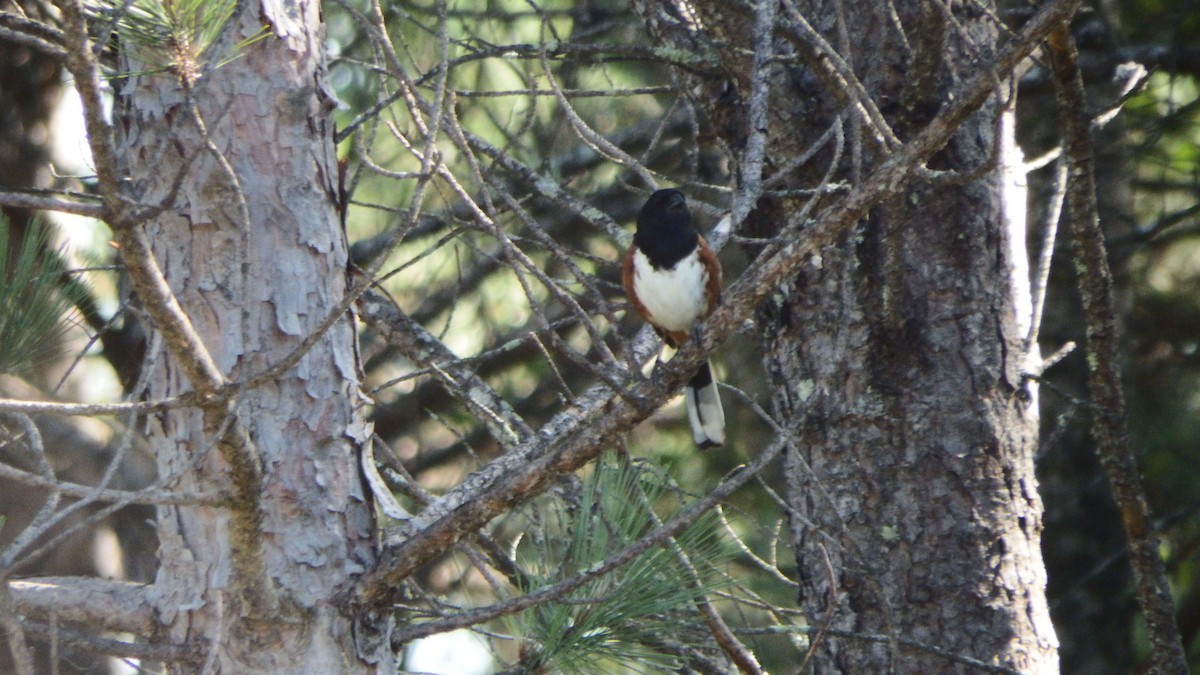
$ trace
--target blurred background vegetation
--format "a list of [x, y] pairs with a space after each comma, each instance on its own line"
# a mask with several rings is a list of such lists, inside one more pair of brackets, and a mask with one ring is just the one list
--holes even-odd
[[[610, 143], [651, 169], [659, 183], [684, 188], [703, 228], [711, 227], [728, 202], [729, 156], [705, 136], [705, 122], [692, 114], [665, 64], [702, 67], [702, 54], [657, 53], [623, 0], [468, 0], [384, 3], [396, 55], [377, 54], [355, 14], [370, 12], [366, 2], [326, 2], [332, 82], [343, 105], [336, 111], [349, 205], [345, 222], [356, 260], [364, 267], [377, 252], [379, 240], [401, 224], [418, 189], [424, 148], [406, 145], [416, 123], [405, 102], [405, 86], [432, 92], [443, 77], [464, 137], [436, 148], [460, 183], [461, 194], [442, 181], [430, 183], [422, 213], [383, 266], [382, 290], [476, 369], [535, 427], [598, 376], [599, 344], [552, 286], [568, 289], [593, 319], [607, 345], [622, 354], [641, 324], [625, 313], [617, 263], [648, 186], [604, 144]], [[1118, 67], [1139, 62], [1149, 73], [1097, 136], [1102, 217], [1122, 298], [1128, 400], [1148, 496], [1159, 519], [1185, 643], [1193, 663], [1200, 663], [1200, 350], [1200, 8], [1193, 0], [1095, 0], [1076, 22], [1086, 77], [1097, 116], [1121, 98]], [[1090, 442], [1082, 350], [1076, 350], [1046, 374], [1038, 470], [1047, 514], [1043, 546], [1065, 673], [1135, 672], [1144, 653], [1119, 521]], [[394, 471], [410, 474], [431, 492], [452, 486], [498, 452], [491, 438], [430, 374], [398, 356], [364, 327], [360, 335], [374, 422]], [[724, 394], [733, 442], [715, 453], [694, 451], [680, 404], [668, 406], [629, 437], [625, 452], [661, 465], [680, 490], [701, 494], [770, 439], [760, 410], [768, 401], [757, 345], [748, 336], [731, 339], [715, 356], [719, 376], [733, 388]], [[66, 159], [50, 160], [54, 141], [68, 132], [52, 120], [63, 82], [56, 60], [0, 37], [0, 182], [13, 187], [89, 189], [85, 171], [64, 170]], [[69, 370], [65, 388], [86, 398], [115, 398], [135, 380], [140, 336], [134, 311], [124, 311], [118, 269], [89, 272], [89, 296], [70, 295], [77, 305], [66, 358], [45, 361], [27, 379], [0, 381], [6, 396], [30, 385], [50, 392]], [[784, 516], [766, 474], [755, 487], [736, 494], [721, 518], [745, 548], [716, 555], [742, 601], [720, 603], [735, 627], [763, 624], [757, 614], [795, 605], [791, 551], [779, 538]], [[1036, 160], [1057, 147], [1052, 84], [1036, 63], [1020, 82], [1019, 133], [1027, 158]], [[1056, 257], [1042, 338], [1045, 355], [1084, 337], [1071, 269], [1061, 251]], [[494, 590], [459, 553], [451, 553], [419, 581], [442, 602], [485, 603]], [[109, 530], [125, 547], [123, 569], [107, 570], [137, 579], [152, 574], [154, 545], [143, 508], [109, 516]], [[72, 439], [60, 460], [86, 475], [102, 468], [112, 430], [85, 425], [60, 429]], [[97, 540], [88, 530], [28, 564], [28, 572], [65, 573], [92, 559]], [[1053, 162], [1031, 171], [1030, 255], [1038, 255], [1055, 172]], [[747, 635], [766, 668], [785, 672], [804, 645], [787, 637]], [[534, 178], [550, 182], [626, 229], [608, 231], [554, 204]], [[463, 193], [471, 196], [523, 254], [557, 284], [541, 283], [469, 212]], [[60, 231], [91, 257], [108, 256], [103, 224], [73, 220]], [[0, 500], [9, 519], [0, 541], [19, 529], [21, 491], [0, 481]], [[11, 243], [31, 235], [29, 212], [6, 209]], [[746, 260], [736, 240], [720, 253], [727, 278], [737, 277]], [[519, 512], [495, 530], [513, 542], [526, 530]], [[1015, 22], [1029, 9], [1023, 2], [1006, 2], [1000, 15]], [[135, 468], [116, 487], [135, 487], [147, 478]], [[39, 2], [20, 0], [30, 15], [44, 10]], [[444, 49], [453, 68], [440, 69]]]

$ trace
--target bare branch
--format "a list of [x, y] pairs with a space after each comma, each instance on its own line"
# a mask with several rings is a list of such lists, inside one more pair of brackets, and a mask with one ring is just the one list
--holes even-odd
[[1079, 0], [1060, 0], [1046, 4], [1023, 28], [1019, 38], [998, 55], [997, 62], [984, 69], [913, 140], [894, 151], [865, 182], [828, 209], [802, 240], [794, 235], [801, 223], [793, 223], [775, 244], [769, 245], [749, 272], [727, 289], [724, 300], [712, 316], [699, 344], [691, 343], [677, 354], [653, 382], [642, 383], [620, 394], [598, 386], [577, 399], [575, 407], [552, 418], [529, 442], [481, 469], [414, 518], [403, 532], [404, 542], [385, 551], [376, 569], [365, 575], [351, 594], [351, 603], [372, 608], [386, 605], [403, 579], [467, 534], [478, 529], [507, 508], [542, 491], [554, 475], [574, 469], [596, 456], [622, 432], [644, 419], [689, 378], [706, 354], [740, 327], [761, 300], [774, 291], [780, 279], [832, 241], [883, 199], [896, 196], [921, 164], [944, 144], [961, 123], [993, 93], [992, 68], [1008, 69], [1031, 52], [1037, 41], [1077, 9]]
[[790, 439], [782, 438], [762, 450], [749, 464], [736, 468], [729, 477], [703, 498], [691, 504], [642, 538], [585, 571], [550, 586], [528, 594], [489, 606], [465, 610], [452, 617], [413, 625], [394, 634], [394, 642], [399, 645], [421, 637], [480, 623], [519, 611], [562, 596], [580, 587], [589, 581], [605, 574], [631, 561], [651, 548], [665, 543], [722, 501], [755, 476], [785, 449]]
[[448, 391], [461, 398], [462, 402], [476, 414], [498, 441], [506, 444], [524, 442], [535, 433], [520, 416], [466, 364], [462, 363], [437, 339], [378, 294], [368, 293], [360, 306], [363, 319], [379, 331], [393, 345], [399, 347], [404, 355], [429, 368], [446, 384]]
[[886, 151], [901, 146], [900, 142], [850, 66], [834, 48], [813, 28], [790, 0], [785, 0], [784, 7], [790, 20], [788, 26], [794, 29], [799, 42], [809, 53], [815, 71], [830, 81], [828, 90], [835, 95], [843, 95], [870, 130], [872, 139]]
[[11, 413], [7, 415], [20, 429], [24, 437], [27, 453], [31, 456], [41, 478], [51, 483], [45, 501], [22, 532], [12, 539], [0, 552], [0, 578], [6, 577], [24, 550], [33, 544], [36, 540], [52, 522], [62, 494], [52, 467], [46, 454], [40, 431], [28, 416]]
[[62, 47], [65, 39], [62, 31], [45, 23], [32, 20], [27, 17], [10, 12], [0, 12], [0, 37], [13, 42], [31, 47], [52, 56], [65, 57], [67, 51]]
[[204, 403], [198, 395], [186, 394], [157, 400], [122, 403], [83, 404], [48, 401], [33, 401], [13, 399], [0, 399], [0, 412], [30, 415], [41, 414], [57, 415], [73, 417], [97, 417], [101, 416], [158, 412], [181, 407], [195, 407]]
[[[763, 675], [764, 671], [751, 650], [740, 641], [720, 614], [703, 588], [698, 570], [685, 550], [674, 537], [669, 537], [666, 542], [687, 574], [690, 587], [697, 592], [696, 604], [717, 644], [743, 675]], [[637, 495], [652, 518], [655, 527], [662, 527], [663, 523], [654, 511], [644, 490], [639, 490]], [[788, 438], [780, 447], [786, 447], [793, 442], [794, 438]], [[712, 507], [720, 513], [721, 507], [719, 502]]]
[[0, 190], [0, 205], [17, 208], [38, 209], [68, 213], [95, 218], [102, 218], [104, 214], [104, 206], [98, 202], [85, 202], [79, 201], [84, 195], [53, 193], [43, 193], [39, 191], [24, 191]]
[[194, 493], [178, 492], [160, 488], [150, 488], [133, 491], [110, 489], [98, 489], [94, 487], [58, 480], [52, 480], [0, 463], [0, 476], [29, 486], [58, 490], [64, 497], [81, 498], [88, 498], [94, 501], [128, 504], [213, 506], [221, 506], [228, 503], [228, 495], [217, 493]]
[[57, 3], [63, 14], [68, 47], [67, 65], [82, 99], [89, 144], [95, 162], [103, 205], [103, 218], [112, 228], [122, 259], [146, 311], [163, 334], [169, 348], [197, 390], [202, 393], [211, 393], [224, 382], [224, 377], [171, 290], [153, 254], [148, 240], [122, 190], [123, 177], [113, 142], [111, 125], [105, 119], [99, 66], [90, 47], [84, 9], [80, 0], [61, 0]]
[[1058, 92], [1067, 171], [1066, 195], [1079, 288], [1087, 321], [1087, 349], [1091, 400], [1097, 408], [1091, 419], [1100, 461], [1107, 473], [1128, 542], [1139, 602], [1144, 613], [1148, 638], [1152, 646], [1149, 656], [1152, 672], [1184, 674], [1189, 670], [1176, 620], [1169, 584], [1160, 552], [1160, 541], [1146, 500], [1128, 428], [1128, 417], [1123, 393], [1111, 274], [1097, 210], [1093, 149], [1090, 126], [1075, 44], [1065, 21], [1048, 36], [1050, 61]]
[[589, 147], [620, 165], [634, 172], [649, 189], [657, 188], [657, 183], [649, 170], [634, 158], [591, 128], [576, 111], [558, 84], [544, 51], [540, 59], [544, 76], [549, 81], [562, 110], [581, 140]]
[[123, 581], [80, 577], [43, 577], [7, 581], [17, 609], [22, 615], [40, 621], [49, 621], [52, 612], [58, 620], [73, 624], [92, 632], [108, 631], [115, 632], [126, 632], [145, 637], [150, 636], [158, 625], [151, 596], [152, 588], [148, 585]]

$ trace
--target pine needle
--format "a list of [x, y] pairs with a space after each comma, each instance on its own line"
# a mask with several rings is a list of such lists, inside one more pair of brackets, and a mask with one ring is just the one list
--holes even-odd
[[55, 357], [68, 323], [63, 319], [72, 306], [72, 298], [60, 290], [60, 279], [65, 270], [62, 262], [64, 249], [51, 253], [48, 248], [48, 228], [34, 225], [30, 228], [14, 258], [10, 251], [12, 238], [8, 221], [0, 215], [0, 374], [26, 374], [38, 361]]
[[234, 14], [237, 4], [235, 0], [99, 0], [89, 4], [90, 13], [100, 21], [115, 21], [124, 44], [147, 69], [138, 72], [166, 71], [171, 73], [186, 87], [191, 88], [206, 70], [220, 67], [233, 60], [239, 51], [268, 34], [265, 28], [254, 35], [218, 53], [223, 31]]
[[[587, 675], [600, 672], [674, 673], [682, 666], [678, 657], [656, 648], [666, 640], [688, 642], [688, 634], [703, 642], [696, 610], [697, 597], [719, 584], [697, 585], [670, 548], [656, 547], [611, 573], [586, 584], [561, 599], [532, 608], [520, 616], [514, 632], [524, 635], [521, 664], [525, 671]], [[553, 584], [592, 567], [654, 530], [655, 519], [647, 506], [659, 502], [665, 491], [660, 477], [625, 461], [608, 456], [600, 461], [579, 495], [578, 505], [571, 508], [556, 500], [521, 559], [533, 591]], [[677, 540], [699, 569], [708, 569], [729, 557], [713, 519], [705, 518], [692, 525]]]

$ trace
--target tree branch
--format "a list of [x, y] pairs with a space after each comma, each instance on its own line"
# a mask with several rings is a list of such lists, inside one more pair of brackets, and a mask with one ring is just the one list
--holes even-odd
[[8, 581], [8, 587], [17, 609], [23, 616], [39, 621], [49, 621], [52, 614], [59, 621], [75, 624], [92, 632], [126, 632], [141, 636], [150, 636], [158, 625], [153, 607], [151, 585], [130, 582], [82, 577], [44, 577]]
[[67, 52], [63, 47], [64, 37], [63, 32], [48, 24], [11, 12], [0, 12], [0, 38], [31, 47], [52, 56], [65, 57]]
[[78, 1], [60, 0], [57, 4], [62, 11], [68, 48], [66, 64], [82, 100], [90, 148], [94, 157], [103, 205], [103, 218], [111, 227], [123, 261], [145, 310], [164, 337], [167, 345], [197, 391], [208, 394], [214, 391], [224, 382], [224, 378], [169, 286], [151, 250], [150, 244], [121, 188], [122, 174], [112, 138], [112, 127], [104, 117], [99, 68], [92, 51], [82, 4]]
[[400, 541], [385, 548], [376, 567], [346, 591], [348, 604], [364, 608], [385, 607], [393, 600], [403, 581], [463, 537], [479, 529], [502, 512], [544, 490], [557, 474], [578, 468], [615, 442], [618, 436], [646, 418], [689, 379], [709, 351], [733, 334], [785, 277], [867, 214], [880, 201], [898, 195], [919, 167], [948, 141], [960, 124], [986, 101], [994, 90], [994, 73], [1007, 71], [1029, 54], [1048, 32], [1074, 14], [1081, 0], [1058, 0], [1044, 5], [992, 64], [985, 64], [955, 97], [913, 140], [894, 151], [867, 181], [829, 208], [800, 238], [797, 233], [803, 223], [792, 223], [763, 253], [745, 276], [726, 289], [725, 299], [711, 317], [700, 342], [692, 341], [661, 369], [656, 378], [619, 393], [597, 385], [544, 425], [531, 440], [476, 472], [416, 517], [396, 535]]
[[175, 408], [200, 405], [201, 401], [197, 396], [189, 394], [159, 400], [118, 403], [108, 403], [84, 404], [49, 401], [32, 401], [16, 399], [0, 399], [0, 412], [31, 415], [44, 414], [77, 417], [96, 417], [110, 415], [137, 414], [159, 412]]
[[394, 644], [399, 645], [426, 636], [480, 623], [525, 609], [562, 596], [607, 573], [631, 561], [651, 548], [667, 542], [754, 477], [786, 448], [792, 438], [780, 437], [769, 447], [763, 449], [749, 464], [736, 468], [727, 479], [702, 498], [683, 509], [645, 536], [585, 571], [534, 592], [485, 607], [469, 609], [450, 617], [412, 625], [393, 634]]
[[100, 489], [91, 486], [46, 478], [8, 465], [0, 461], [0, 477], [31, 486], [57, 490], [65, 497], [88, 499], [92, 501], [132, 504], [185, 505], [200, 506], [221, 506], [228, 503], [228, 496], [218, 492], [208, 493], [179, 493], [166, 489], [144, 488], [136, 491], [112, 489]]
[[1160, 543], [1145, 497], [1128, 427], [1128, 417], [1123, 395], [1111, 273], [1098, 216], [1091, 131], [1076, 47], [1065, 21], [1048, 36], [1047, 44], [1058, 93], [1068, 179], [1066, 195], [1078, 286], [1087, 322], [1087, 357], [1091, 398], [1093, 402], [1092, 429], [1100, 461], [1106, 471], [1127, 538], [1139, 602], [1143, 611], [1151, 647], [1150, 660], [1152, 673], [1188, 673], [1186, 656], [1176, 623], [1169, 585], [1160, 552]]
[[84, 195], [54, 193], [54, 192], [39, 194], [40, 191], [14, 190], [0, 190], [0, 205], [16, 208], [48, 210], [96, 218], [101, 218], [104, 214], [104, 206], [97, 202], [87, 202], [75, 201]]
[[381, 336], [408, 358], [423, 366], [430, 367], [451, 393], [460, 399], [483, 423], [497, 441], [503, 444], [512, 444], [528, 440], [534, 432], [511, 406], [478, 376], [471, 366], [460, 361], [434, 336], [379, 294], [368, 292], [360, 305], [361, 315], [365, 322], [380, 332]]

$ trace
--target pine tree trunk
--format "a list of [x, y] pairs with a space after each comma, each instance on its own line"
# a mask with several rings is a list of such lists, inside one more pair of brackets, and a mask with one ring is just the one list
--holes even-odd
[[[762, 325], [767, 371], [774, 376], [775, 406], [799, 436], [786, 467], [793, 539], [799, 564], [803, 607], [814, 632], [816, 672], [960, 672], [973, 669], [963, 659], [1025, 672], [1057, 672], [1056, 641], [1044, 594], [1046, 579], [1039, 548], [1043, 514], [1032, 463], [1037, 444], [1036, 392], [1022, 378], [1027, 362], [1023, 344], [1029, 316], [1022, 194], [1008, 202], [1002, 170], [1009, 137], [995, 167], [969, 183], [914, 181], [904, 198], [883, 204], [836, 246], [823, 251], [819, 265], [798, 271], [794, 285]], [[987, 16], [963, 11], [950, 23], [928, 3], [897, 3], [898, 18], [908, 28], [906, 48], [891, 27], [888, 4], [849, 2], [841, 12], [801, 2], [807, 17], [845, 57], [902, 140], [936, 112], [974, 60], [987, 58], [995, 38]], [[994, 99], [971, 118], [929, 165], [935, 170], [967, 172], [987, 166], [997, 151], [1001, 112]], [[828, 124], [842, 106], [826, 98], [825, 115], [814, 115], [809, 124]], [[877, 150], [864, 140], [860, 173], [868, 176]], [[855, 180], [853, 165], [843, 174]]]
[[[786, 463], [787, 495], [804, 612], [812, 629], [811, 665], [817, 673], [975, 672], [985, 665], [1037, 673], [1057, 671], [1056, 641], [1045, 598], [1045, 574], [1039, 548], [1043, 514], [1032, 463], [1037, 435], [1036, 389], [1023, 379], [1029, 310], [1022, 195], [1009, 202], [1005, 191], [1016, 184], [1001, 171], [1007, 156], [998, 157], [1001, 109], [994, 99], [973, 115], [927, 165], [934, 171], [978, 173], [967, 180], [916, 179], [902, 198], [887, 202], [794, 275], [759, 315], [759, 326], [776, 414], [797, 437]], [[840, 56], [901, 143], [914, 135], [944, 107], [973, 70], [993, 57], [997, 37], [992, 17], [972, 3], [842, 1], [834, 3], [799, 1], [778, 4], [773, 50], [780, 64], [766, 69], [771, 79], [762, 175], [783, 187], [812, 190], [834, 160], [834, 179], [850, 187], [870, 178], [873, 167], [887, 157], [886, 140], [865, 125], [862, 106], [815, 36]], [[695, 2], [696, 17], [671, 21], [671, 11], [651, 2], [635, 2], [655, 39], [681, 49], [715, 55], [720, 65], [694, 74], [688, 92], [727, 147], [744, 158], [758, 130], [749, 126], [758, 85], [752, 59], [765, 5], [737, 6], [713, 0]], [[806, 197], [766, 196], [758, 200], [745, 222], [746, 233], [769, 238], [806, 206]], [[832, 142], [798, 168], [794, 162], [841, 119], [845, 151], [835, 156]], [[737, 167], [744, 185], [759, 169], [748, 164]]]
[[[822, 267], [802, 271], [775, 319], [762, 327], [777, 408], [799, 435], [786, 467], [793, 537], [801, 574], [802, 604], [815, 631], [830, 629], [815, 645], [816, 672], [961, 672], [965, 666], [931, 649], [1023, 672], [1057, 672], [1056, 643], [1044, 594], [1046, 580], [1039, 547], [1042, 511], [1033, 468], [1037, 426], [1036, 399], [1021, 381], [1022, 341], [1014, 276], [1020, 272], [999, 199], [1000, 187], [995, 177], [965, 187], [915, 187], [906, 201], [886, 205], [839, 247], [822, 252]], [[992, 133], [980, 117], [976, 133]], [[888, 641], [872, 643], [863, 636], [884, 636]]]
[[[173, 70], [155, 72], [144, 63], [130, 63], [135, 77], [116, 81], [119, 145], [130, 181], [128, 192], [144, 204], [163, 204], [168, 208], [145, 224], [159, 266], [223, 376], [230, 381], [243, 380], [279, 362], [309, 336], [342, 298], [346, 287], [346, 242], [336, 207], [337, 174], [319, 2], [290, 3], [253, 2], [239, 14], [231, 45], [267, 27], [267, 37], [238, 52], [239, 58], [206, 73], [190, 85]], [[177, 487], [186, 491], [223, 491], [231, 496], [227, 508], [175, 507], [159, 509], [160, 568], [154, 585], [162, 628], [156, 642], [199, 645], [208, 666], [225, 673], [314, 673], [389, 672], [387, 663], [366, 664], [356, 656], [352, 623], [331, 603], [336, 589], [375, 560], [373, 514], [360, 477], [357, 457], [369, 435], [360, 400], [352, 318], [347, 314], [296, 365], [272, 381], [238, 396], [229, 416], [187, 408], [152, 416], [147, 426], [161, 477], [178, 477]], [[173, 396], [193, 389], [184, 371], [157, 340], [147, 354], [149, 399]], [[222, 448], [222, 438], [241, 437], [249, 462], [238, 466]], [[257, 493], [258, 503], [240, 498]]]

